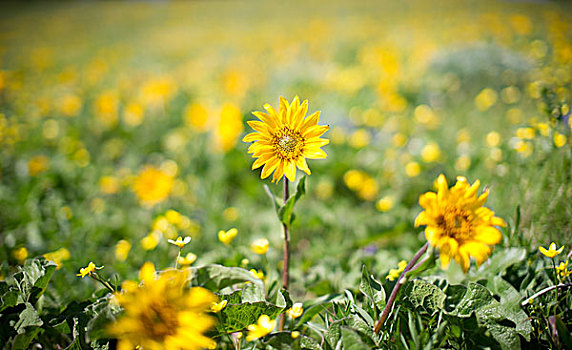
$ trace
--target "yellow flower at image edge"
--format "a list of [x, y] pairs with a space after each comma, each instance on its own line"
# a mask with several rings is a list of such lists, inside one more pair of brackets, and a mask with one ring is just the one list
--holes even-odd
[[321, 148], [329, 143], [329, 140], [319, 138], [329, 129], [329, 125], [318, 125], [320, 111], [316, 112], [305, 118], [308, 108], [308, 100], [303, 101], [301, 105], [297, 95], [290, 104], [285, 98], [280, 97], [280, 104], [278, 112], [269, 104], [263, 105], [267, 112], [252, 112], [260, 121], [248, 121], [248, 124], [256, 131], [247, 135], [243, 138], [243, 142], [253, 142], [247, 152], [253, 154], [253, 158], [257, 158], [252, 166], [253, 170], [263, 166], [261, 178], [264, 179], [274, 172], [273, 181], [279, 182], [281, 178], [285, 175], [287, 179], [294, 182], [296, 174], [296, 167], [310, 175], [310, 170], [305, 159], [324, 159], [327, 155]]
[[116, 295], [117, 301], [125, 310], [123, 315], [107, 329], [109, 334], [118, 338], [118, 350], [130, 350], [140, 347], [144, 349], [168, 349], [195, 350], [207, 348], [214, 348], [217, 343], [203, 334], [215, 325], [215, 321], [208, 313], [212, 305], [217, 299], [215, 295], [206, 289], [199, 287], [187, 288], [189, 276], [188, 270], [166, 270], [157, 276], [152, 263], [145, 263], [141, 269], [140, 274], [141, 284], [131, 281], [124, 282], [122, 286], [123, 291]]
[[252, 324], [247, 327], [249, 332], [246, 338], [247, 341], [252, 341], [260, 338], [265, 336], [274, 330], [276, 326], [276, 320], [271, 320], [269, 316], [265, 315], [261, 315], [258, 320], [256, 324]]
[[558, 249], [556, 249], [556, 243], [552, 242], [549, 246], [549, 249], [547, 249], [541, 246], [539, 247], [539, 251], [545, 256], [551, 258], [555, 257], [555, 256], [560, 254], [563, 250], [564, 246], [563, 246]]
[[488, 259], [493, 245], [498, 244], [502, 238], [501, 232], [495, 226], [506, 226], [504, 220], [494, 216], [494, 212], [483, 206], [489, 194], [488, 190], [477, 196], [477, 192], [480, 185], [479, 179], [471, 186], [465, 177], [459, 176], [455, 185], [449, 189], [445, 175], [440, 175], [437, 180], [438, 193], [428, 192], [420, 196], [419, 203], [425, 210], [419, 214], [415, 220], [415, 227], [425, 225], [425, 237], [432, 246], [438, 248], [442, 267], [447, 268], [452, 258], [459, 263], [465, 272], [470, 268], [470, 257], [475, 257], [478, 266]]

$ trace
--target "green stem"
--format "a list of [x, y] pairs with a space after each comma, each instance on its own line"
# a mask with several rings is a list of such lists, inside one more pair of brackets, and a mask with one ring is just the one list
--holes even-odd
[[175, 269], [178, 269], [178, 262], [180, 258], [181, 254], [182, 247], [181, 249], [180, 247], [178, 253], [175, 264]]
[[[289, 246], [290, 242], [290, 238], [287, 225], [283, 222], [284, 242], [283, 269], [282, 280], [283, 284], [283, 288], [287, 290], [289, 286], [289, 270], [290, 250]], [[288, 180], [284, 175], [283, 182], [284, 180], [283, 195], [284, 204], [286, 204], [289, 198], [289, 184]], [[285, 318], [285, 314], [283, 312], [280, 316], [279, 326], [279, 330], [282, 331], [284, 327]]]

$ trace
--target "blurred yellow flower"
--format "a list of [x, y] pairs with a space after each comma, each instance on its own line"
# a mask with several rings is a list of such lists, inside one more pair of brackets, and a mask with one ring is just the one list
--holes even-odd
[[160, 233], [157, 231], [153, 231], [150, 233], [142, 239], [141, 239], [140, 243], [143, 249], [146, 250], [152, 250], [158, 245], [160, 237], [161, 237]]
[[209, 127], [209, 112], [205, 106], [199, 103], [192, 103], [187, 106], [184, 113], [184, 119], [186, 124], [190, 127], [200, 132], [206, 132]]
[[396, 269], [390, 269], [388, 274], [386, 277], [389, 281], [393, 281], [398, 278], [404, 270], [408, 263], [404, 260], [401, 260], [398, 264], [398, 268]]
[[125, 108], [123, 112], [123, 116], [122, 121], [127, 125], [133, 127], [140, 125], [143, 121], [144, 115], [144, 108], [140, 104], [136, 103], [129, 103]]
[[394, 205], [394, 200], [392, 196], [384, 196], [377, 201], [376, 206], [377, 210], [381, 211], [382, 212], [386, 212], [392, 209]]
[[499, 133], [495, 131], [490, 131], [486, 136], [486, 142], [487, 146], [491, 148], [496, 147], [500, 144], [501, 140], [501, 137]]
[[203, 334], [215, 325], [215, 321], [208, 313], [212, 304], [216, 301], [216, 296], [206, 289], [199, 287], [188, 288], [190, 275], [188, 270], [177, 270], [169, 269], [156, 276], [153, 264], [145, 263], [140, 272], [142, 283], [138, 284], [134, 281], [123, 282], [121, 293], [116, 294], [116, 299], [125, 312], [112, 324], [107, 329], [108, 334], [118, 339], [118, 350], [131, 350], [136, 348], [149, 349], [165, 349], [196, 350], [215, 347], [217, 343]]
[[371, 139], [371, 135], [370, 132], [365, 129], [358, 129], [351, 134], [349, 138], [349, 143], [352, 147], [357, 148], [362, 148], [370, 144]]
[[264, 272], [261, 270], [252, 269], [248, 271], [252, 274], [251, 275], [259, 279], [264, 280]]
[[559, 148], [563, 147], [566, 143], [567, 141], [567, 137], [564, 135], [558, 132], [554, 132], [554, 136], [553, 137], [555, 146]]
[[82, 100], [76, 95], [70, 94], [66, 94], [59, 102], [59, 111], [65, 116], [70, 117], [74, 117], [78, 115], [81, 109], [82, 105]]
[[265, 336], [274, 330], [276, 326], [276, 320], [271, 320], [269, 316], [265, 315], [261, 315], [258, 320], [256, 324], [252, 324], [247, 327], [249, 332], [246, 338], [247, 341], [252, 341], [260, 338]]
[[188, 266], [192, 264], [196, 261], [197, 257], [194, 253], [188, 252], [185, 257], [180, 256], [177, 263], [183, 266]]
[[502, 101], [506, 104], [513, 104], [519, 101], [521, 96], [520, 91], [517, 87], [513, 86], [509, 86], [501, 90], [501, 97]]
[[405, 166], [405, 172], [408, 177], [412, 178], [416, 177], [420, 174], [421, 170], [421, 169], [420, 165], [416, 162], [414, 161], [410, 161], [412, 162], [408, 162]]
[[434, 142], [431, 142], [425, 146], [422, 150], [421, 155], [423, 161], [427, 163], [435, 162], [439, 160], [441, 156], [441, 151], [438, 144]]
[[269, 241], [265, 238], [260, 238], [251, 243], [250, 248], [254, 253], [261, 255], [266, 254], [266, 253], [269, 248]]
[[455, 185], [449, 189], [445, 175], [440, 175], [437, 180], [438, 193], [428, 192], [420, 196], [419, 203], [424, 210], [415, 218], [415, 227], [425, 225], [425, 237], [431, 245], [439, 249], [442, 267], [447, 268], [452, 258], [459, 263], [465, 272], [469, 269], [471, 256], [475, 258], [478, 266], [487, 260], [491, 250], [491, 246], [500, 242], [502, 238], [501, 232], [496, 226], [506, 226], [504, 220], [494, 216], [494, 212], [483, 206], [489, 194], [488, 188], [481, 195], [477, 196], [477, 192], [480, 185], [479, 179], [471, 186], [465, 177], [459, 176]]
[[479, 111], [483, 112], [487, 110], [493, 106], [497, 101], [498, 97], [498, 93], [494, 90], [490, 88], [485, 88], [476, 96], [474, 101], [475, 105]]
[[69, 260], [71, 256], [69, 250], [65, 248], [60, 248], [58, 250], [44, 254], [43, 257], [48, 260], [53, 261], [57, 265], [56, 269], [60, 269], [63, 265], [63, 261], [68, 260]]
[[48, 170], [49, 166], [49, 160], [46, 156], [40, 155], [36, 155], [29, 160], [28, 165], [28, 171], [29, 175], [34, 177]]
[[98, 267], [92, 262], [90, 262], [87, 267], [81, 268], [80, 269], [80, 273], [79, 273], [75, 276], [80, 276], [83, 278], [87, 275], [89, 275], [97, 270], [104, 268], [102, 267], [104, 266]]
[[214, 139], [216, 144], [222, 151], [227, 152], [233, 148], [236, 144], [240, 135], [243, 131], [243, 116], [238, 106], [231, 103], [225, 103], [222, 107], [217, 125], [214, 131]]
[[295, 339], [299, 337], [300, 336], [300, 332], [298, 331], [292, 331], [291, 334], [292, 339]]
[[223, 212], [223, 216], [225, 220], [232, 222], [237, 220], [239, 216], [239, 213], [238, 208], [234, 207], [227, 207]]
[[237, 236], [238, 232], [236, 228], [232, 228], [227, 231], [221, 230], [218, 233], [218, 239], [223, 243], [228, 246], [236, 236]]
[[258, 112], [252, 112], [261, 121], [248, 121], [248, 124], [256, 131], [247, 135], [243, 138], [243, 142], [253, 142], [248, 151], [253, 154], [253, 158], [258, 158], [252, 166], [252, 170], [264, 166], [261, 175], [262, 180], [274, 172], [273, 181], [279, 182], [283, 176], [293, 182], [296, 176], [296, 167], [310, 175], [310, 170], [305, 159], [321, 159], [326, 158], [326, 154], [321, 148], [329, 143], [329, 140], [319, 138], [329, 129], [329, 125], [318, 125], [320, 111], [316, 112], [305, 118], [308, 107], [307, 99], [301, 103], [297, 95], [290, 105], [285, 98], [280, 97], [280, 106], [277, 113], [270, 104], [265, 104], [264, 107], [268, 113]]
[[148, 106], [155, 108], [162, 107], [174, 93], [176, 90], [176, 86], [173, 80], [167, 77], [159, 77], [148, 81], [142, 86], [140, 92], [141, 100]]
[[120, 188], [120, 183], [119, 179], [113, 176], [104, 176], [99, 179], [98, 185], [101, 191], [106, 194], [114, 194], [118, 192]]
[[521, 139], [524, 140], [530, 140], [535, 138], [535, 132], [534, 128], [528, 127], [521, 127], [523, 128], [518, 128], [516, 131], [516, 136]]
[[532, 153], [533, 151], [533, 147], [531, 143], [524, 141], [519, 140], [519, 141], [515, 143], [514, 147], [517, 152], [524, 158], [525, 158], [529, 157]]
[[346, 185], [346, 186], [352, 190], [357, 191], [360, 189], [363, 182], [366, 178], [368, 176], [365, 172], [358, 170], [353, 169], [355, 170], [350, 170], [345, 173], [343, 178]]
[[117, 260], [122, 262], [126, 260], [128, 255], [131, 248], [131, 244], [126, 240], [121, 240], [119, 241], [118, 241], [115, 247], [115, 256]]
[[393, 136], [392, 141], [394, 146], [397, 147], [402, 147], [406, 144], [408, 139], [407, 136], [401, 133], [397, 133]]
[[289, 308], [286, 312], [290, 318], [295, 319], [301, 316], [303, 313], [304, 312], [303, 305], [302, 303], [294, 303], [291, 308]]
[[560, 263], [557, 267], [556, 265], [556, 270], [557, 272], [560, 276], [562, 278], [566, 277], [572, 274], [572, 270], [567, 270], [567, 269], [569, 262], [567, 259], [566, 262], [560, 262]]
[[28, 250], [25, 248], [27, 247], [20, 247], [12, 251], [12, 255], [17, 261], [21, 263], [22, 262], [28, 257]]
[[118, 118], [118, 107], [119, 101], [116, 91], [105, 91], [96, 98], [95, 105], [95, 113], [99, 120], [104, 126], [109, 127], [113, 127], [117, 124]]
[[217, 313], [223, 310], [226, 306], [228, 302], [227, 300], [223, 300], [219, 302], [213, 302], [213, 303], [210, 308], [210, 311], [214, 313]]
[[455, 162], [455, 169], [460, 172], [465, 171], [469, 168], [471, 164], [471, 160], [470, 157], [466, 156], [461, 156], [457, 158]]
[[169, 195], [173, 187], [174, 179], [163, 171], [151, 166], [147, 166], [141, 171], [135, 179], [132, 188], [135, 193], [141, 202], [147, 205], [153, 205], [166, 199]]
[[175, 225], [180, 225], [183, 219], [181, 214], [178, 212], [174, 210], [171, 209], [166, 211], [164, 216], [169, 223]]
[[563, 251], [564, 247], [565, 246], [563, 246], [558, 249], [555, 248], [557, 247], [555, 242], [553, 242], [549, 245], [549, 249], [547, 249], [541, 246], [539, 247], [539, 251], [545, 256], [549, 258], [553, 258], [557, 255], [558, 255]]

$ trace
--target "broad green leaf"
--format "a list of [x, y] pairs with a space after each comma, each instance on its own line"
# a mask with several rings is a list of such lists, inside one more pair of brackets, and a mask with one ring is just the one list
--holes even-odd
[[313, 339], [309, 337], [303, 335], [299, 335], [296, 339], [292, 338], [291, 332], [279, 332], [273, 333], [267, 336], [263, 342], [265, 349], [272, 350], [270, 349], [283, 350], [295, 350], [299, 349], [318, 350], [322, 349], [318, 343]]
[[407, 282], [403, 287], [402, 296], [403, 300], [407, 301], [412, 304], [415, 308], [423, 310], [430, 314], [432, 314], [444, 308], [446, 297], [445, 293], [441, 289], [434, 285], [423, 280], [413, 280]]
[[527, 315], [521, 308], [520, 303], [522, 297], [512, 285], [499, 276], [495, 276], [487, 285], [494, 293], [500, 296], [499, 310], [502, 315], [516, 324], [516, 331], [528, 341], [530, 340], [530, 335], [532, 331], [532, 327]]
[[260, 286], [253, 284], [255, 283], [245, 283], [242, 287], [242, 302], [255, 302], [264, 301], [264, 292], [263, 290], [258, 287]]
[[285, 310], [286, 310], [292, 307], [293, 303], [290, 297], [289, 291], [285, 289], [281, 289], [277, 295], [276, 306], [281, 307]]
[[25, 305], [26, 308], [21, 312], [18, 321], [14, 327], [17, 333], [22, 334], [26, 332], [26, 327], [38, 326], [39, 327], [43, 325], [43, 323], [33, 305], [27, 302]]
[[508, 268], [513, 265], [521, 263], [526, 257], [526, 250], [523, 248], [509, 248], [502, 251], [495, 251], [495, 254], [477, 271], [474, 274], [475, 277], [482, 278], [480, 277], [488, 278], [489, 276], [501, 274]]
[[[362, 293], [366, 296], [377, 309], [381, 311], [385, 307], [386, 301], [385, 299], [386, 297], [385, 291], [381, 283], [376, 280], [373, 276], [370, 276], [365, 265], [363, 265], [362, 270], [362, 275], [359, 288]], [[377, 312], [374, 312], [374, 314], [377, 318]]]
[[26, 332], [21, 334], [17, 334], [12, 342], [11, 350], [23, 350], [28, 348], [30, 344], [43, 329], [38, 326], [31, 326], [26, 329]]
[[494, 340], [498, 342], [502, 350], [520, 349], [521, 347], [520, 339], [514, 328], [503, 326], [499, 324], [495, 323], [490, 323], [486, 325], [487, 330], [494, 339]]
[[263, 281], [254, 276], [247, 270], [237, 267], [227, 267], [216, 264], [208, 265], [200, 267], [192, 268], [193, 272], [193, 278], [192, 283], [206, 288], [210, 290], [217, 291], [230, 286], [248, 281], [253, 283], [258, 286], [260, 290], [264, 291]]
[[344, 350], [358, 350], [369, 349], [370, 347], [363, 342], [359, 334], [355, 331], [347, 327], [341, 326], [341, 340]]
[[341, 328], [341, 321], [337, 321], [333, 323], [332, 323], [324, 335], [324, 340], [325, 338], [326, 342], [330, 349], [339, 349], [338, 344], [339, 342], [341, 346], [341, 335], [342, 337]]
[[26, 301], [35, 304], [40, 296], [43, 294], [57, 266], [56, 264], [43, 258], [27, 260], [24, 266], [19, 269], [21, 270], [14, 274], [14, 279], [19, 290], [22, 301]]
[[258, 302], [248, 302], [237, 304], [228, 303], [226, 307], [219, 313], [222, 321], [217, 324], [217, 329], [221, 332], [231, 333], [244, 330], [251, 324], [255, 324], [261, 315], [268, 315], [271, 319], [275, 319], [284, 310], [282, 308], [264, 301], [260, 301]]
[[306, 176], [303, 176], [298, 183], [296, 191], [294, 195], [290, 197], [284, 205], [279, 209], [278, 214], [279, 218], [282, 223], [286, 225], [290, 225], [293, 221], [293, 210], [296, 203], [305, 193], [306, 190], [305, 185]]

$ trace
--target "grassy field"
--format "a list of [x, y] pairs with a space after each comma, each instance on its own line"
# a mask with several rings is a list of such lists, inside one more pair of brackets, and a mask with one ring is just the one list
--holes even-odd
[[[4, 349], [112, 349], [119, 342], [119, 349], [195, 349], [211, 347], [213, 343], [199, 341], [204, 333], [222, 349], [501, 348], [572, 348], [571, 276], [568, 260], [572, 251], [572, 150], [570, 108], [572, 83], [572, 8], [565, 2], [410, 1], [406, 2], [296, 2], [285, 5], [259, 1], [198, 2], [52, 2], [0, 4], [0, 297], [0, 341]], [[308, 160], [311, 176], [298, 171], [289, 193], [305, 190], [294, 208], [295, 219], [287, 224], [290, 235], [289, 291], [282, 287], [284, 209], [277, 215], [273, 200], [282, 206], [283, 186], [262, 178], [243, 139], [267, 103], [279, 110], [281, 95], [290, 103], [297, 97], [308, 102], [307, 116], [321, 110], [319, 125], [329, 125], [325, 159]], [[429, 224], [415, 225], [415, 219], [424, 209], [419, 196], [439, 189], [437, 178], [442, 173], [452, 187], [459, 175], [491, 192], [485, 205], [506, 222], [500, 241], [487, 244], [494, 248], [465, 272], [458, 260], [445, 269], [440, 265], [448, 251], [428, 238]], [[167, 317], [162, 313], [135, 338], [108, 330], [116, 319], [127, 320], [136, 304], [128, 296], [156, 283], [178, 283], [176, 267], [196, 292], [200, 285], [213, 293], [227, 306], [207, 317], [197, 311], [193, 318], [205, 327], [180, 346], [165, 341], [174, 334], [148, 331], [178, 314], [175, 305]], [[410, 261], [427, 240], [431, 243], [422, 267], [400, 279], [399, 261]], [[285, 325], [270, 325], [256, 337], [248, 336], [261, 315], [286, 317]], [[166, 302], [159, 290], [140, 296], [142, 310]], [[303, 315], [280, 316], [296, 302], [303, 303]], [[392, 311], [379, 334], [373, 329], [385, 308]], [[553, 257], [538, 250], [553, 243], [565, 249]], [[144, 273], [147, 261], [164, 274], [155, 280]], [[393, 306], [389, 295], [401, 279], [403, 286]], [[181, 248], [168, 242], [180, 236], [193, 239]], [[166, 329], [184, 329], [182, 319], [167, 324]], [[121, 282], [144, 279], [139, 289]], [[257, 252], [252, 243], [266, 238]], [[102, 270], [85, 269], [91, 261]]]

